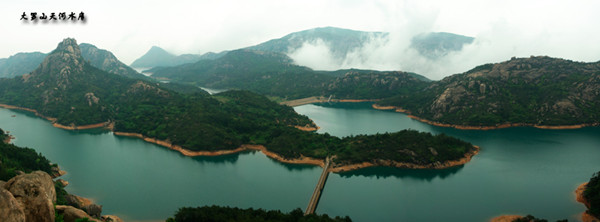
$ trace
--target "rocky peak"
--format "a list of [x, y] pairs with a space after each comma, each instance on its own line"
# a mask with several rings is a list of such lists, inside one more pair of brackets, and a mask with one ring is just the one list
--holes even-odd
[[67, 38], [58, 44], [57, 48], [50, 53], [44, 60], [40, 66], [29, 75], [23, 75], [23, 82], [32, 82], [38, 85], [47, 85], [49, 84], [57, 87], [57, 89], [64, 89], [76, 79], [80, 79], [84, 71], [84, 67], [85, 61], [81, 55], [81, 51], [75, 39]]
[[83, 71], [84, 59], [82, 58], [80, 49], [75, 39], [67, 38], [58, 44], [57, 48], [48, 55], [37, 69], [32, 72], [33, 75], [52, 74], [58, 74], [64, 77], [73, 74], [79, 73]]

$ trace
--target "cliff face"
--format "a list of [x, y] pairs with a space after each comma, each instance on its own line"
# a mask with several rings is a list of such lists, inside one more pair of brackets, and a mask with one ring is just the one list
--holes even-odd
[[546, 125], [568, 125], [597, 123], [600, 113], [600, 104], [594, 102], [600, 99], [600, 63], [583, 63], [547, 57], [532, 57], [526, 58], [513, 59], [502, 63], [482, 65], [465, 73], [451, 76], [432, 84], [422, 91], [413, 95], [405, 97], [400, 97], [387, 101], [387, 105], [394, 105], [406, 108], [419, 117], [439, 122], [460, 125], [488, 126], [505, 123], [520, 123]]

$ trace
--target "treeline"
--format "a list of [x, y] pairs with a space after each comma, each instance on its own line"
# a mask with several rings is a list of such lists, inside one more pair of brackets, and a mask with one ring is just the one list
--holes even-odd
[[7, 136], [0, 128], [0, 180], [6, 181], [18, 174], [17, 171], [21, 171], [27, 173], [34, 171], [40, 170], [51, 174], [51, 166], [49, 161], [44, 156], [37, 152], [33, 149], [29, 148], [22, 148], [11, 144], [7, 144], [3, 142]]
[[272, 210], [268, 211], [261, 209], [252, 209], [254, 208], [245, 209], [226, 207], [216, 206], [212, 206], [196, 207], [197, 208], [185, 207], [179, 209], [173, 218], [167, 219], [167, 222], [188, 222], [207, 221], [216, 222], [245, 221], [260, 222], [264, 221], [275, 222], [348, 222], [353, 221], [347, 216], [343, 218], [339, 217], [332, 218], [325, 214], [323, 215], [318, 215], [312, 214], [304, 216], [302, 210], [298, 208], [288, 213], [284, 213], [278, 210]]

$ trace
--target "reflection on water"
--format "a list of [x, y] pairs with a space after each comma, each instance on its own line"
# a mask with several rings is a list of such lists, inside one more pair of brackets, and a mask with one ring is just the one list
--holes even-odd
[[[307, 164], [293, 164], [283, 163], [271, 158], [267, 158], [272, 162], [278, 165], [282, 166], [291, 172], [296, 171], [298, 172], [308, 170], [314, 170], [315, 168], [319, 168], [320, 171], [321, 169], [319, 166]], [[261, 153], [260, 153], [261, 155], [263, 154]], [[260, 151], [255, 151], [258, 152]]]
[[370, 167], [352, 171], [348, 172], [339, 173], [340, 176], [344, 178], [359, 177], [375, 178], [380, 179], [384, 179], [389, 177], [402, 178], [409, 178], [422, 180], [427, 181], [431, 181], [436, 178], [444, 179], [450, 177], [458, 172], [463, 169], [464, 165], [453, 167], [445, 169], [438, 170], [432, 169], [405, 169], [389, 167]]
[[[244, 151], [242, 152], [224, 155], [214, 156], [200, 156], [190, 157], [193, 159], [201, 163], [226, 164], [227, 163], [233, 164], [237, 162], [238, 161], [241, 154], [245, 154], [250, 152], [252, 151]], [[178, 151], [173, 150], [174, 152], [178, 152], [179, 153]]]

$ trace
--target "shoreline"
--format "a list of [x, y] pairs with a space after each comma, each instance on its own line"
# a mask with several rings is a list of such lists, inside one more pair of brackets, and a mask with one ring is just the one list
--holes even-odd
[[491, 219], [490, 218], [490, 222], [513, 222], [515, 220], [523, 218], [523, 216], [517, 215], [503, 215], [495, 217]]
[[495, 126], [476, 126], [460, 125], [441, 123], [429, 120], [412, 115], [410, 111], [396, 106], [380, 106], [373, 103], [372, 108], [380, 110], [394, 110], [401, 113], [407, 114], [409, 118], [431, 125], [435, 126], [453, 128], [463, 130], [484, 130], [501, 129], [513, 127], [532, 127], [540, 129], [550, 129], [554, 130], [567, 129], [578, 129], [586, 127], [596, 126], [600, 126], [600, 123], [586, 124], [564, 125], [550, 126], [552, 125], [542, 125], [523, 123], [509, 123], [499, 124]]
[[[269, 150], [263, 145], [243, 144], [238, 148], [230, 150], [206, 151], [194, 151], [186, 149], [178, 145], [174, 145], [168, 141], [159, 140], [155, 138], [146, 137], [138, 133], [114, 132], [115, 135], [139, 138], [147, 142], [156, 144], [179, 152], [183, 155], [191, 157], [200, 156], [215, 156], [233, 154], [245, 151], [259, 151], [268, 157], [283, 163], [294, 164], [299, 164], [314, 165], [324, 167], [325, 163], [325, 159], [319, 159], [303, 156], [299, 158], [289, 159], [282, 156]], [[438, 162], [425, 165], [422, 165], [392, 161], [381, 161], [376, 164], [370, 162], [366, 162], [355, 164], [336, 166], [329, 169], [328, 172], [338, 173], [351, 171], [368, 167], [381, 166], [387, 166], [400, 168], [417, 169], [443, 169], [466, 164], [480, 151], [480, 147], [474, 145], [474, 150], [467, 152], [463, 158], [456, 160], [446, 161], [442, 163]]]
[[27, 108], [10, 105], [4, 104], [0, 104], [0, 108], [28, 111], [33, 113], [37, 116], [45, 119], [51, 122], [54, 127], [69, 130], [80, 130], [91, 129], [108, 127], [111, 124], [110, 121], [100, 123], [84, 125], [79, 126], [73, 125], [68, 126], [57, 123], [57, 119], [52, 117], [48, 117], [41, 114], [36, 110], [34, 109]]
[[377, 160], [376, 163], [370, 162], [366, 162], [354, 164], [347, 165], [335, 166], [329, 169], [329, 172], [338, 173], [361, 169], [364, 168], [380, 166], [387, 167], [392, 167], [410, 169], [444, 169], [457, 166], [463, 165], [471, 161], [472, 157], [479, 153], [481, 147], [473, 145], [474, 149], [466, 153], [465, 153], [463, 157], [457, 160], [451, 160], [443, 162], [439, 162], [423, 165], [386, 160]]
[[[232, 150], [202, 151], [194, 151], [186, 149], [178, 145], [175, 145], [168, 141], [159, 140], [155, 138], [150, 138], [138, 133], [120, 132], [114, 131], [114, 123], [108, 122], [78, 126], [66, 126], [56, 123], [56, 118], [47, 117], [40, 114], [36, 110], [32, 109], [3, 104], [0, 104], [0, 108], [14, 109], [23, 110], [35, 113], [35, 115], [51, 121], [52, 125], [55, 127], [67, 130], [76, 130], [100, 128], [105, 128], [113, 132], [114, 135], [121, 136], [133, 137], [177, 151], [186, 156], [214, 156], [232, 154], [248, 150], [260, 151], [267, 156], [280, 162], [292, 164], [301, 164], [316, 165], [324, 168], [325, 160], [302, 156], [300, 158], [290, 159], [285, 158], [276, 153], [270, 151], [262, 145], [258, 145], [244, 144], [237, 148]], [[337, 166], [330, 169], [330, 172], [345, 172], [362, 168], [376, 166], [389, 166], [401, 168], [422, 169], [442, 169], [465, 164], [471, 160], [472, 156], [476, 155], [479, 151], [479, 147], [474, 145], [475, 149], [466, 153], [464, 157], [458, 160], [447, 161], [443, 163], [438, 162], [425, 165], [421, 165], [391, 161], [378, 161], [377, 165], [370, 162], [366, 162], [355, 164]], [[377, 101], [375, 100], [349, 100], [335, 100], [338, 102], [356, 102]], [[321, 127], [308, 127], [294, 126], [300, 130], [307, 129], [314, 131]]]
[[581, 220], [584, 222], [589, 222], [600, 221], [600, 219], [588, 213], [587, 210], [590, 206], [590, 203], [584, 198], [583, 193], [585, 190], [588, 183], [589, 182], [586, 182], [581, 184], [577, 187], [575, 191], [576, 197], [576, 201], [585, 205], [586, 207], [586, 211], [584, 211], [581, 215]]
[[336, 102], [373, 102], [380, 101], [380, 99], [328, 99], [322, 96], [316, 97], [318, 96], [312, 96], [314, 97], [309, 97], [300, 99], [284, 101], [278, 104], [285, 105], [292, 107], [298, 106], [315, 103]]
[[295, 127], [297, 129], [304, 131], [311, 132], [319, 130], [321, 128], [317, 125], [316, 124], [312, 119], [309, 119], [314, 127], [310, 126], [310, 124], [308, 124], [304, 126], [292, 126]]
[[288, 159], [268, 150], [262, 145], [243, 144], [239, 147], [235, 149], [229, 150], [207, 151], [194, 151], [186, 149], [178, 145], [174, 145], [168, 141], [158, 140], [158, 139], [146, 137], [138, 133], [114, 132], [115, 135], [121, 136], [134, 137], [142, 139], [147, 142], [153, 143], [159, 145], [169, 148], [169, 149], [177, 151], [186, 156], [192, 157], [199, 156], [217, 156], [222, 155], [233, 154], [249, 150], [260, 151], [267, 156], [280, 162], [286, 163], [297, 164], [302, 164], [317, 165], [323, 167], [324, 165], [324, 160], [316, 159], [302, 156], [301, 158], [293, 159]]

